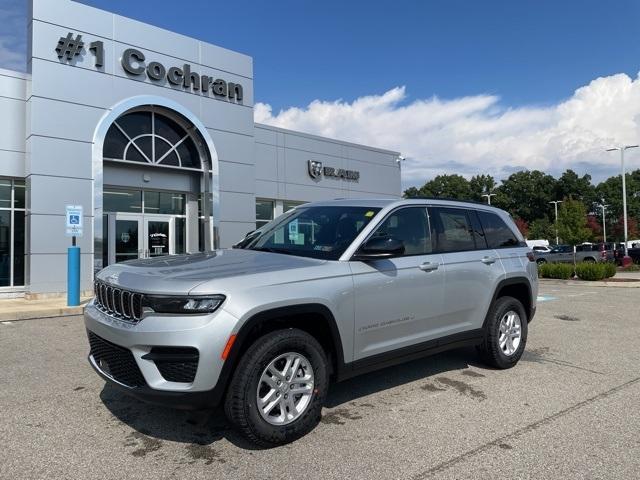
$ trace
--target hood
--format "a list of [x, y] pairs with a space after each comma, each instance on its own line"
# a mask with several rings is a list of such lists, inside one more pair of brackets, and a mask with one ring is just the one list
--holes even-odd
[[212, 252], [171, 256], [163, 256], [147, 259], [139, 259], [108, 266], [97, 274], [97, 279], [119, 287], [145, 293], [164, 294], [187, 294], [200, 284], [213, 280], [314, 266], [326, 263], [326, 261], [290, 255], [239, 249], [226, 249]]

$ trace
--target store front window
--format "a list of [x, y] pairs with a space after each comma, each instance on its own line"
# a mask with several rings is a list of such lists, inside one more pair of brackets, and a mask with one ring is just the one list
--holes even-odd
[[25, 185], [24, 180], [0, 178], [0, 287], [6, 287], [23, 286], [25, 281]]
[[140, 163], [160, 166], [201, 170], [201, 161], [195, 141], [202, 141], [197, 138], [184, 127], [172, 119], [153, 110], [142, 110], [125, 114], [116, 120], [111, 126], [106, 136], [103, 150], [104, 158], [108, 160]]
[[308, 202], [289, 200], [279, 200], [259, 198], [256, 201], [256, 229], [260, 228], [265, 225], [278, 216], [289, 211], [298, 206]]
[[256, 199], [256, 229], [260, 228], [265, 225], [270, 221], [274, 219], [274, 210], [275, 202], [272, 200], [260, 199]]
[[283, 213], [285, 213], [290, 210], [300, 205], [302, 205], [307, 202], [284, 200], [283, 203]]

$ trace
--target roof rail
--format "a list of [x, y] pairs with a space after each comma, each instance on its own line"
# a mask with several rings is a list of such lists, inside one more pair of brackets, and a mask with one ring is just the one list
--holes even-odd
[[418, 196], [414, 196], [410, 197], [407, 197], [403, 200], [434, 200], [449, 201], [465, 203], [488, 206], [492, 206], [480, 201], [472, 200], [464, 200], [452, 198], [444, 197], [440, 197]]

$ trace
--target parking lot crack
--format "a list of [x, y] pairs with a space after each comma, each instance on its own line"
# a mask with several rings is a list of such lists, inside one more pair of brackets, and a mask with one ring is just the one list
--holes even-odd
[[486, 451], [494, 447], [499, 447], [509, 441], [515, 440], [528, 433], [550, 424], [557, 420], [594, 403], [609, 397], [619, 392], [640, 382], [640, 376], [628, 381], [599, 394], [586, 399], [548, 416], [520, 428], [510, 433], [486, 443], [444, 462], [442, 462], [424, 471], [413, 476], [412, 480], [420, 480], [430, 478], [451, 468], [456, 465], [465, 461], [470, 458]]

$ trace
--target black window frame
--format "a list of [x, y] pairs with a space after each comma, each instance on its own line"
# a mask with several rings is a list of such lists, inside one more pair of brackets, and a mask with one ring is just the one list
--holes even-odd
[[[0, 211], [7, 213], [9, 222], [8, 226], [7, 249], [7, 285], [0, 285], [0, 291], [11, 291], [14, 289], [22, 289], [27, 285], [26, 272], [27, 239], [26, 238], [27, 219], [26, 198], [26, 181], [24, 178], [6, 177], [0, 177], [1, 181], [8, 182], [9, 190], [8, 206], [1, 206]], [[21, 226], [21, 231], [16, 227], [19, 222]], [[19, 252], [17, 247], [21, 247]], [[18, 190], [22, 193], [17, 194]]]

